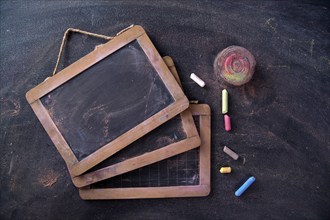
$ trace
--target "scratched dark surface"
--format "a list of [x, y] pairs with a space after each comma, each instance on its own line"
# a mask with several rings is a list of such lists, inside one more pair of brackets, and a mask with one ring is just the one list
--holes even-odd
[[195, 148], [186, 152], [144, 167], [128, 172], [124, 174], [113, 177], [96, 183], [91, 185], [91, 188], [103, 189], [112, 188], [151, 187], [179, 186], [195, 185], [199, 184], [200, 177], [199, 170], [199, 148]]
[[[1, 140], [0, 219], [223, 219], [329, 219], [330, 193], [328, 188], [330, 181], [329, 147], [330, 45], [329, 1], [249, 1], [134, 1], [88, 2], [73, 1], [41, 2], [21, 1], [1, 1], [0, 25], [1, 123], [0, 134]], [[188, 97], [210, 105], [212, 110], [212, 191], [209, 197], [200, 198], [108, 201], [82, 201], [71, 181], [63, 161], [25, 100], [24, 93], [52, 74], [63, 33], [69, 26], [108, 35], [112, 35], [132, 23], [139, 24], [145, 28], [161, 55], [169, 55], [173, 57]], [[219, 51], [231, 45], [245, 46], [255, 56], [257, 63], [255, 76], [249, 84], [237, 88], [225, 86], [213, 73], [213, 61]], [[60, 67], [66, 66], [93, 49], [95, 45], [105, 41], [75, 34], [70, 39]], [[229, 109], [233, 124], [233, 131], [227, 134], [223, 128], [219, 93], [224, 87], [228, 87], [230, 102]], [[240, 198], [234, 197], [234, 190], [250, 175], [254, 175], [258, 181]], [[246, 159], [234, 161], [222, 153], [222, 145], [228, 145]], [[191, 72], [196, 72], [206, 83], [206, 88], [200, 88], [188, 78]], [[224, 165], [231, 165], [234, 173], [222, 176], [217, 170]]]
[[126, 147], [123, 150], [119, 151], [110, 157], [98, 164], [87, 172], [101, 169], [105, 167], [113, 165], [124, 161], [144, 154], [144, 153], [151, 152], [170, 145], [171, 144], [179, 142], [179, 141], [188, 140], [182, 124], [182, 119], [179, 114], [176, 116], [139, 139]]
[[[201, 158], [199, 152], [199, 147], [193, 149], [169, 158], [120, 175], [90, 185], [90, 188], [113, 188], [146, 187], [154, 187], [177, 186], [198, 185], [200, 178], [199, 166]], [[165, 128], [166, 124], [164, 124], [142, 138], [141, 139], [153, 134], [157, 130], [159, 132], [165, 130], [165, 131], [169, 130]], [[196, 127], [200, 132], [199, 120], [198, 116], [194, 116]], [[126, 154], [125, 149], [133, 149], [133, 147], [128, 146], [128, 147], [118, 153], [125, 157]], [[157, 144], [157, 140], [151, 136], [150, 140]], [[108, 159], [98, 165], [103, 165], [108, 160], [113, 161], [109, 157]], [[174, 129], [172, 133], [176, 134], [178, 129]], [[173, 139], [165, 136], [166, 141]], [[173, 117], [169, 122], [176, 120]], [[158, 137], [164, 138], [158, 133]], [[138, 140], [132, 144], [138, 143], [140, 144]], [[144, 146], [143, 141], [141, 146]], [[174, 127], [170, 125], [169, 127]]]
[[168, 106], [175, 101], [169, 92], [137, 41], [134, 41], [92, 66], [64, 84], [44, 96], [41, 100], [43, 104], [48, 111], [52, 119], [76, 156], [80, 161], [100, 148], [141, 123]]

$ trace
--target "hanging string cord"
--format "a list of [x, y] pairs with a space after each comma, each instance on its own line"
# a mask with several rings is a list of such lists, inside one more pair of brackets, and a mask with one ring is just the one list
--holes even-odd
[[[68, 35], [70, 32], [74, 32], [86, 35], [95, 37], [102, 38], [106, 40], [111, 40], [115, 37], [111, 36], [108, 36], [85, 31], [78, 29], [72, 28], [68, 28], [65, 32], [63, 37], [59, 52], [57, 59], [57, 61], [52, 75], [55, 75], [57, 71], [58, 67], [62, 54], [64, 46], [67, 40]], [[133, 27], [135, 25], [130, 25], [130, 26], [120, 31], [116, 36], [120, 34]]]
[[59, 52], [57, 59], [57, 60], [53, 73], [53, 75], [55, 75], [58, 68], [59, 63], [61, 58], [64, 46], [67, 40], [67, 38], [70, 32], [74, 32], [90, 36], [101, 38], [108, 40], [110, 40], [114, 38], [114, 37], [102, 35], [89, 32], [78, 29], [70, 28], [68, 28], [65, 32], [63, 37]]

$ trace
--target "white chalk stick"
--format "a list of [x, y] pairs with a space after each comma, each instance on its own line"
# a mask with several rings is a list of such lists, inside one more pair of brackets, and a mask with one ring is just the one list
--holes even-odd
[[224, 146], [223, 150], [224, 152], [235, 160], [237, 160], [239, 157], [239, 155], [226, 146]]
[[191, 73], [190, 78], [195, 82], [201, 87], [204, 87], [205, 86], [205, 82], [196, 75], [193, 73]]

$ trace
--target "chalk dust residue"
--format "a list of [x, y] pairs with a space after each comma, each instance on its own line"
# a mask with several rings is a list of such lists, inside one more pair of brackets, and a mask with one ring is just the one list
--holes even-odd
[[9, 167], [8, 175], [10, 176], [13, 170], [15, 159], [17, 156], [16, 157], [13, 155], [10, 162]]
[[60, 175], [54, 171], [52, 170], [45, 170], [39, 175], [38, 179], [38, 183], [44, 187], [52, 187], [57, 181]]
[[0, 115], [1, 117], [6, 116], [17, 116], [20, 112], [21, 109], [20, 104], [18, 100], [0, 99], [0, 103], [2, 110]]
[[175, 139], [168, 136], [164, 136], [164, 137], [157, 138], [156, 142], [157, 144], [158, 145], [163, 146], [171, 144], [177, 141]]
[[188, 179], [187, 178], [187, 182], [191, 185], [197, 185], [199, 181], [199, 174], [194, 174], [192, 178]]
[[276, 24], [275, 19], [274, 17], [272, 18], [270, 18], [266, 20], [266, 23], [265, 23], [267, 27], [275, 33], [277, 33], [277, 28], [276, 30], [277, 26], [277, 22]]

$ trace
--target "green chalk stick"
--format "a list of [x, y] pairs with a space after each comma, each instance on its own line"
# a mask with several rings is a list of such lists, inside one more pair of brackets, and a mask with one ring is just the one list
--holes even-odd
[[228, 113], [228, 93], [226, 89], [223, 89], [222, 92], [222, 114], [224, 114]]

